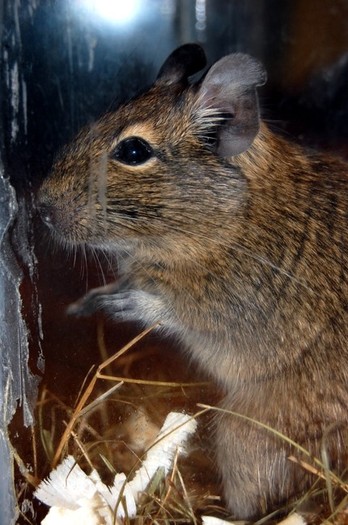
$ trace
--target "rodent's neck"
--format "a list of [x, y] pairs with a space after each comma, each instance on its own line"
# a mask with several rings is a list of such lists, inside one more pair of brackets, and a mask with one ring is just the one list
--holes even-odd
[[265, 176], [267, 174], [273, 184], [273, 173], [278, 180], [280, 173], [284, 181], [284, 176], [294, 170], [294, 168], [299, 167], [304, 170], [308, 169], [308, 159], [302, 150], [300, 146], [285, 140], [280, 136], [273, 133], [264, 122], [261, 122], [259, 131], [251, 147], [243, 153], [233, 158], [233, 163], [239, 166], [248, 179], [256, 183], [259, 179], [262, 185], [266, 183]]

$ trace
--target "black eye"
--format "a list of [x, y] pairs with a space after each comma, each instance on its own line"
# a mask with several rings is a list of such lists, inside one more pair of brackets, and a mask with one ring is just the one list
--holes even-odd
[[115, 159], [125, 164], [132, 165], [139, 165], [144, 163], [152, 157], [154, 153], [150, 145], [144, 140], [138, 137], [130, 137], [120, 142], [112, 153], [111, 158]]

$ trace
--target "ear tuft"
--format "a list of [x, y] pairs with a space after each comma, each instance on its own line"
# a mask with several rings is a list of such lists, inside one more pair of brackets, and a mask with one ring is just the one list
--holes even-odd
[[225, 117], [217, 129], [217, 153], [225, 158], [241, 153], [250, 147], [259, 129], [259, 108], [256, 87], [262, 85], [266, 82], [266, 73], [261, 63], [256, 59], [244, 54], [238, 53], [224, 57], [212, 66], [201, 84], [197, 101], [200, 109], [205, 110], [210, 109]]
[[203, 48], [197, 44], [189, 43], [179, 47], [171, 53], [162, 66], [157, 77], [156, 83], [168, 85], [175, 83], [187, 82], [188, 77], [202, 70], [206, 64], [206, 57]]

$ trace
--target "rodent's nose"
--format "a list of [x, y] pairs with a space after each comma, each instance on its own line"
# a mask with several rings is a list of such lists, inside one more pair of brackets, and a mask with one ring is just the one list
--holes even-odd
[[52, 226], [54, 222], [54, 209], [50, 206], [46, 204], [40, 204], [38, 207], [38, 211], [44, 223], [49, 226], [52, 227]]

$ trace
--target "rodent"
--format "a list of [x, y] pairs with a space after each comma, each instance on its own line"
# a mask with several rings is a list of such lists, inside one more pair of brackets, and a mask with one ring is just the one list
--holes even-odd
[[[160, 321], [159, 329], [178, 339], [189, 358], [198, 363], [227, 393], [221, 407], [249, 417], [281, 432], [320, 458], [323, 444], [334, 469], [344, 470], [347, 453], [345, 430], [348, 419], [348, 293], [347, 276], [348, 166], [343, 160], [306, 150], [276, 134], [260, 119], [257, 88], [266, 81], [266, 72], [258, 60], [240, 53], [228, 55], [214, 64], [198, 81], [190, 82], [190, 77], [205, 68], [205, 53], [198, 44], [187, 44], [174, 51], [165, 62], [151, 88], [81, 132], [63, 151], [38, 193], [38, 206], [43, 219], [58, 238], [69, 246], [86, 245], [119, 254], [120, 279], [109, 291], [93, 290], [71, 308], [77, 313], [87, 313], [101, 307], [117, 320], [137, 321], [146, 327]], [[240, 417], [220, 412], [216, 419], [216, 452], [227, 506], [238, 519], [254, 519], [301, 494], [316, 478], [288, 459], [289, 454], [311, 461], [271, 431]]]

